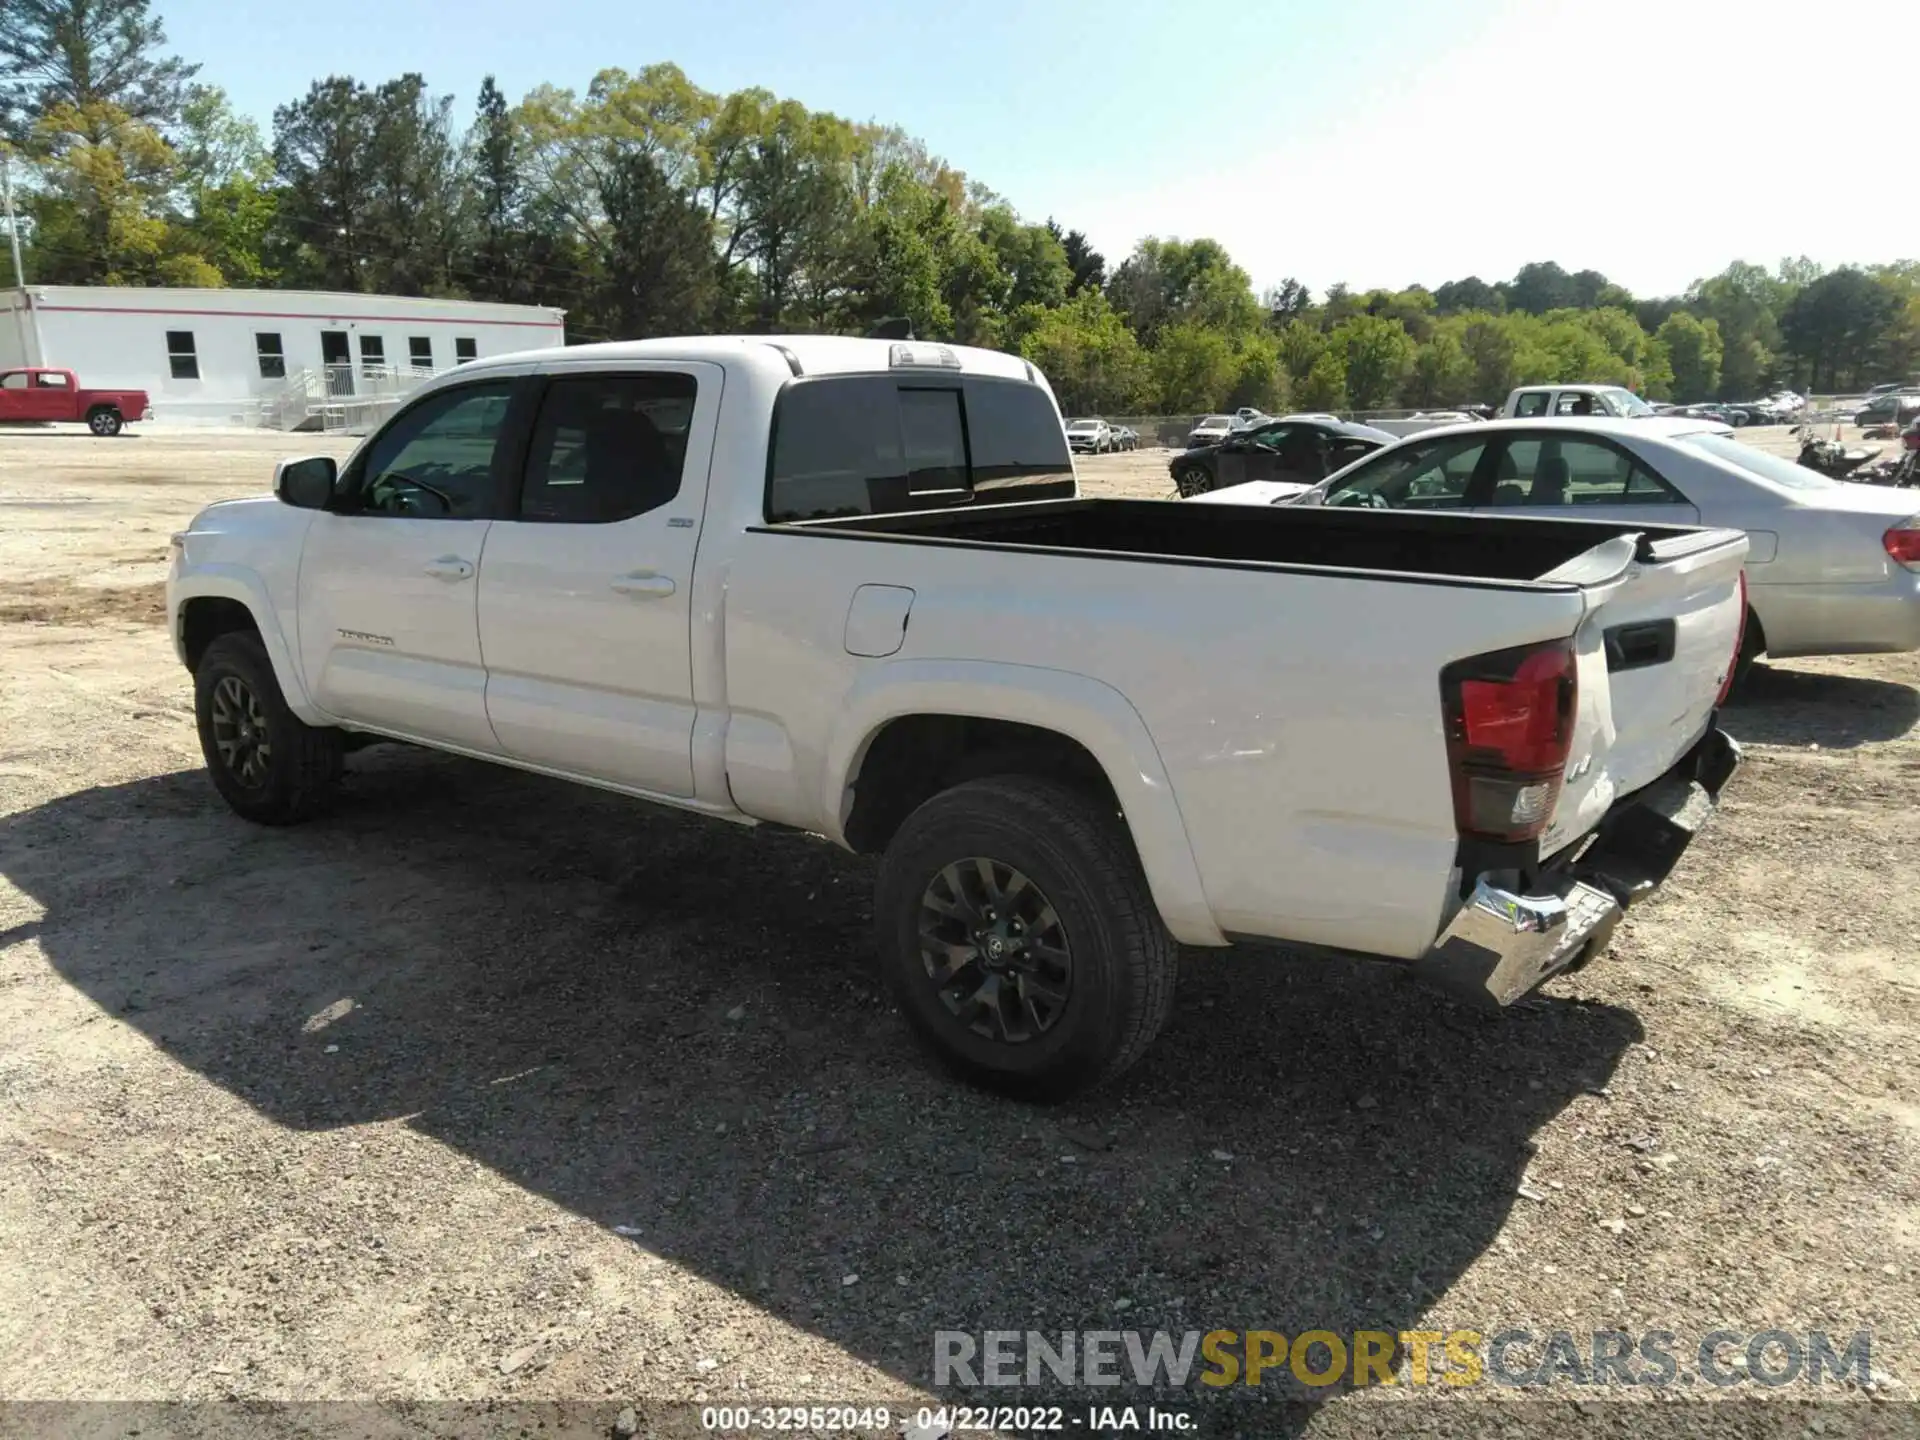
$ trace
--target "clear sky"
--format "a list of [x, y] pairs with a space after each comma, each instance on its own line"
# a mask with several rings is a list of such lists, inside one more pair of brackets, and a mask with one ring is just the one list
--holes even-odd
[[316, 5], [154, 0], [174, 48], [262, 122], [319, 76], [341, 72], [371, 83], [417, 69], [468, 118], [482, 76], [492, 71], [511, 101], [542, 81], [583, 90], [596, 69], [672, 60], [710, 91], [758, 85], [855, 120], [898, 124], [1033, 218], [1084, 230], [1115, 263], [1144, 235], [1218, 238], [1262, 288], [1292, 274], [1314, 287], [1434, 284], [1471, 273], [1500, 280], [1531, 259], [1600, 270], [1640, 294], [1669, 293], [1739, 257], [1768, 265], [1802, 252], [1826, 264], [1920, 257], [1920, 179], [1915, 170], [1914, 0], [1843, 0], [1819, 6], [1755, 0], [1319, 0], [1310, 3], [1120, 0], [678, 0], [326, 0]]

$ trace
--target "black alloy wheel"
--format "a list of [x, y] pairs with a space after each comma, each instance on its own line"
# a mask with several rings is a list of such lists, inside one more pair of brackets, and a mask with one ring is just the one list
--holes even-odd
[[210, 701], [210, 724], [214, 747], [222, 764], [236, 783], [253, 791], [265, 786], [271, 774], [273, 752], [267, 717], [259, 699], [241, 676], [226, 673], [217, 680]]
[[1036, 884], [1019, 869], [998, 860], [975, 856], [949, 864], [936, 873], [922, 894], [919, 925], [922, 965], [943, 1006], [955, 1020], [982, 1038], [1015, 1045], [1027, 1043], [1051, 1031], [1068, 1006], [1073, 979], [1072, 950], [1059, 915]]

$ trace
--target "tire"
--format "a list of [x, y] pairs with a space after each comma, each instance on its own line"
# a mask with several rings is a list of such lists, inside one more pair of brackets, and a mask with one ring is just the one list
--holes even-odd
[[[1139, 1060], [1172, 1011], [1178, 948], [1157, 914], [1124, 823], [1105, 806], [1066, 785], [1028, 775], [1001, 775], [965, 782], [935, 796], [909, 815], [886, 852], [878, 884], [875, 911], [877, 949], [884, 978], [918, 1039], [950, 1070], [974, 1084], [1029, 1099], [1057, 1100], [1107, 1082]], [[987, 945], [966, 938], [979, 927], [984, 907], [1015, 949], [997, 975], [990, 970]], [[981, 883], [981, 861], [986, 861], [1002, 896], [997, 909]], [[944, 960], [954, 964], [959, 983], [942, 988], [932, 969]], [[1065, 953], [1064, 981], [1056, 959]]]
[[88, 414], [87, 421], [88, 427], [95, 436], [110, 437], [120, 434], [123, 423], [122, 417], [117, 409], [104, 406], [95, 409]]
[[259, 824], [278, 825], [296, 824], [324, 810], [342, 772], [344, 745], [340, 731], [308, 726], [290, 712], [259, 636], [243, 631], [218, 636], [208, 647], [195, 672], [196, 719], [203, 752], [213, 783], [234, 813]]
[[1764, 653], [1765, 637], [1757, 618], [1749, 608], [1745, 622], [1740, 650], [1736, 658], [1732, 683], [1727, 694], [1730, 700], [1739, 698], [1749, 682], [1749, 678], [1757, 659]]
[[1190, 466], [1175, 472], [1174, 479], [1179, 495], [1185, 498], [1209, 492], [1213, 488], [1212, 477], [1205, 469], [1197, 466]]

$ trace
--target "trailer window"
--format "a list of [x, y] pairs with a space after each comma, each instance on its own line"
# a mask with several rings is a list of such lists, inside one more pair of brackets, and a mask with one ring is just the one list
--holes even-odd
[[473, 337], [455, 337], [455, 351], [456, 363], [466, 363], [477, 359], [477, 340]]
[[432, 344], [431, 337], [415, 336], [408, 339], [410, 366], [419, 369], [432, 369], [433, 365]]
[[372, 376], [384, 367], [385, 362], [383, 337], [375, 335], [362, 335], [360, 339], [361, 367], [363, 375]]
[[976, 500], [988, 491], [995, 502], [1072, 496], [1074, 490], [1071, 461], [1059, 416], [1043, 389], [1025, 382], [974, 376], [934, 377], [859, 375], [797, 380], [785, 387], [776, 406], [765, 514], [773, 522], [944, 508]]
[[170, 374], [173, 379], [184, 380], [195, 380], [200, 379], [194, 333], [189, 331], [167, 331], [166, 336]]
[[285, 362], [282, 338], [278, 332], [256, 332], [256, 348], [260, 377], [266, 379], [281, 379], [285, 377]]

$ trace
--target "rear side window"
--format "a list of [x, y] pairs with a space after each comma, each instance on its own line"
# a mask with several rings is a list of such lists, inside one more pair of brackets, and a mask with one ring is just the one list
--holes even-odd
[[997, 502], [1070, 496], [1073, 492], [1071, 461], [1059, 417], [1043, 389], [1025, 382], [974, 377], [863, 375], [797, 380], [787, 386], [776, 405], [766, 504], [766, 519], [775, 522], [944, 508], [986, 496]]
[[1497, 506], [1564, 506], [1683, 503], [1677, 493], [1624, 453], [1592, 440], [1546, 438], [1513, 440], [1506, 445], [1495, 466], [1495, 489], [1490, 503]]
[[1515, 415], [1522, 418], [1534, 418], [1546, 415], [1549, 393], [1543, 391], [1523, 392], [1519, 397]]
[[554, 380], [545, 391], [530, 448], [520, 508], [520, 520], [556, 523], [612, 523], [662, 507], [678, 495], [686, 440], [698, 386], [691, 374], [664, 373], [614, 374]]

